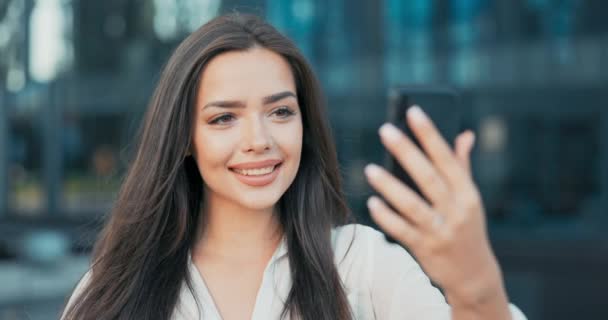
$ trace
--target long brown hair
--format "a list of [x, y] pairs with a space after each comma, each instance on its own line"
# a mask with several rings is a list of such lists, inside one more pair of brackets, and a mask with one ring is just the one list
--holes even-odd
[[193, 291], [188, 272], [188, 254], [194, 243], [202, 206], [202, 178], [192, 157], [186, 155], [190, 147], [195, 98], [200, 76], [206, 64], [214, 57], [224, 52], [235, 50], [247, 50], [258, 45], [282, 55], [289, 63], [295, 78], [304, 131], [301, 163], [296, 178], [278, 203], [280, 219], [287, 242], [292, 284], [282, 315], [313, 320], [352, 319], [351, 311], [336, 267], [330, 241], [331, 228], [352, 221], [342, 191], [336, 152], [325, 112], [325, 108], [319, 85], [310, 67], [293, 43], [274, 28], [256, 16], [234, 13], [215, 18], [190, 35], [178, 46], [165, 67], [150, 102], [139, 133], [139, 144], [108, 221], [94, 247], [89, 281], [64, 314], [64, 319], [170, 319], [176, 306], [183, 284]]

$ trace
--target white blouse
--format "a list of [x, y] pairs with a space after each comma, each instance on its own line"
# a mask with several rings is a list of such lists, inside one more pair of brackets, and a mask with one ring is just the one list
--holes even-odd
[[[334, 250], [334, 260], [343, 283], [356, 320], [378, 319], [383, 320], [401, 320], [405, 319], [444, 320], [450, 319], [450, 308], [440, 291], [433, 286], [416, 261], [401, 246], [387, 242], [382, 233], [363, 225], [352, 224], [332, 229], [332, 246]], [[267, 265], [265, 269], [262, 282], [257, 295], [252, 320], [279, 319], [291, 285], [290, 273], [285, 239], [283, 238]], [[218, 320], [222, 319], [199, 271], [189, 258], [188, 267], [193, 284], [194, 296], [184, 283], [172, 320]], [[72, 303], [74, 298], [82, 291], [90, 276], [88, 272], [79, 283], [71, 297], [68, 306]], [[515, 305], [510, 305], [512, 320], [527, 320], [522, 313]], [[199, 302], [201, 314], [199, 314], [194, 294]]]
[[[354, 318], [359, 320], [376, 319], [387, 320], [420, 319], [431, 320], [450, 319], [450, 308], [440, 291], [433, 286], [418, 264], [407, 251], [398, 245], [387, 242], [382, 233], [363, 225], [351, 224], [332, 229], [332, 244], [334, 251], [334, 260], [346, 289], [347, 296], [354, 314]], [[291, 286], [290, 272], [285, 239], [283, 239], [271, 258], [264, 272], [263, 279], [257, 295], [252, 320], [279, 319], [283, 307]], [[184, 284], [179, 300], [172, 320], [190, 320], [194, 319], [221, 320], [219, 313], [200, 273], [190, 259], [189, 269], [193, 283], [194, 293], [200, 303], [201, 314], [199, 314], [194, 297]], [[510, 305], [512, 320], [525, 320], [526, 318], [516, 306]]]

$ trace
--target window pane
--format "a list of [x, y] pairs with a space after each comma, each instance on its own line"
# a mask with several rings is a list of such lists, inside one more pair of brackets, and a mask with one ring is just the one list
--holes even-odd
[[121, 160], [121, 149], [125, 144], [124, 138], [126, 130], [127, 114], [102, 112], [108, 107], [100, 105], [95, 108], [85, 111], [75, 111], [63, 112], [61, 142], [62, 146], [63, 172], [61, 203], [61, 211], [71, 216], [94, 215], [105, 213], [110, 209], [115, 194], [118, 189], [125, 168]]
[[37, 216], [42, 214], [46, 204], [46, 195], [43, 180], [43, 171], [42, 152], [43, 142], [41, 138], [42, 134], [39, 118], [35, 117], [31, 114], [25, 114], [10, 118], [9, 123], [9, 163], [8, 170], [9, 192], [9, 211], [18, 215], [31, 216]]

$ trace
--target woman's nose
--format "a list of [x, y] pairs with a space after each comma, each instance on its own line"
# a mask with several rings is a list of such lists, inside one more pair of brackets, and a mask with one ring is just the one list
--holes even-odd
[[244, 146], [245, 152], [261, 153], [272, 148], [272, 138], [263, 117], [258, 117], [256, 116], [247, 121], [246, 128], [243, 139], [245, 141]]

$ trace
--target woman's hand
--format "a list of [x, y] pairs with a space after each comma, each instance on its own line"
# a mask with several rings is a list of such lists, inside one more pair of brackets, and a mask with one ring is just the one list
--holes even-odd
[[[413, 142], [394, 126], [385, 123], [380, 129], [381, 141], [416, 183], [426, 200], [381, 167], [371, 164], [366, 167], [365, 172], [369, 182], [396, 210], [391, 209], [383, 200], [373, 196], [367, 201], [371, 215], [378, 225], [395, 239], [407, 247], [416, 258], [429, 277], [443, 288], [456, 316], [460, 310], [477, 310], [493, 319], [508, 319], [508, 305], [502, 282], [501, 273], [488, 241], [485, 223], [485, 215], [479, 192], [472, 179], [469, 164], [469, 154], [474, 142], [473, 132], [464, 132], [455, 140], [455, 150], [444, 140], [429, 118], [417, 106], [408, 109], [407, 122], [427, 155], [422, 152]], [[489, 307], [494, 311], [484, 312]]]

